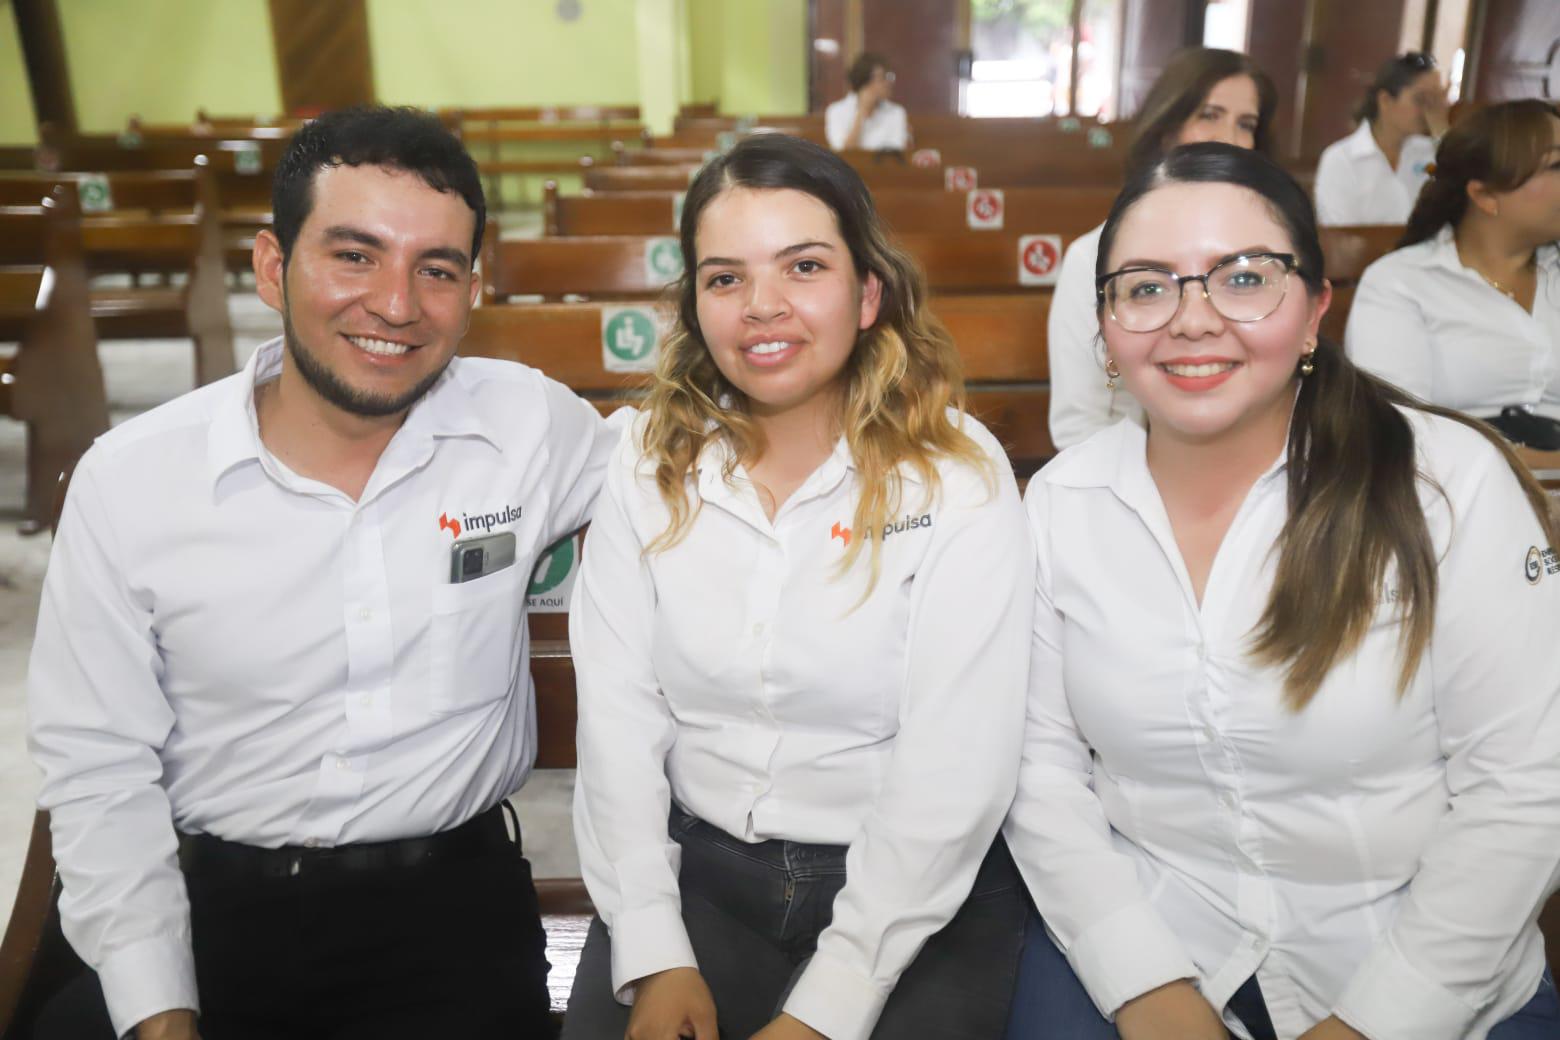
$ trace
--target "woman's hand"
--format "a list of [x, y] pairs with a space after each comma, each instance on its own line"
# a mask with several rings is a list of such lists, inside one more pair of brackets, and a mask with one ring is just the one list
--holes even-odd
[[1116, 1012], [1115, 1023], [1122, 1040], [1228, 1040], [1229, 1035], [1218, 1013], [1190, 981], [1180, 980], [1160, 987], [1127, 1002]]
[[783, 1013], [753, 1036], [752, 1040], [828, 1040], [826, 1036], [787, 1014]]
[[698, 971], [693, 968], [679, 967], [646, 976], [635, 983], [635, 998], [624, 1040], [677, 1040], [682, 1037], [697, 1040], [718, 1040], [716, 1010], [710, 990]]
[[1351, 1027], [1334, 1016], [1330, 1016], [1302, 1034], [1298, 1040], [1369, 1040], [1366, 1036]]

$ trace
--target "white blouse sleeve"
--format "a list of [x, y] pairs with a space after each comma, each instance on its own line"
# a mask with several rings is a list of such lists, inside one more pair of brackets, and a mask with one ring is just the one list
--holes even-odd
[[1051, 436], [1057, 450], [1078, 444], [1119, 417], [1115, 393], [1107, 388], [1094, 288], [1098, 240], [1097, 232], [1074, 241], [1065, 252], [1048, 315], [1047, 347], [1049, 354], [1050, 384], [1049, 424]]
[[1032, 600], [1027, 579], [1032, 553], [1013, 476], [994, 440], [988, 444], [998, 474], [994, 493], [972, 471], [959, 474], [969, 486], [956, 488], [945, 478], [936, 536], [916, 572], [911, 593], [903, 691], [891, 760], [871, 811], [846, 855], [847, 882], [834, 901], [832, 923], [819, 937], [816, 952], [786, 1002], [784, 1010], [834, 1040], [867, 1040], [894, 985], [929, 937], [949, 921], [964, 902], [1013, 798], [1021, 739]]
[[1560, 854], [1560, 573], [1531, 508], [1503, 458], [1487, 443], [1465, 447], [1479, 433], [1453, 426], [1433, 433], [1470, 457], [1460, 471], [1437, 477], [1451, 505], [1451, 538], [1439, 567], [1439, 589], [1431, 647], [1420, 667], [1429, 668], [1450, 802], [1389, 929], [1359, 967], [1335, 1009], [1339, 1017], [1375, 1040], [1457, 1040], [1492, 998], [1527, 942], [1538, 941], [1533, 922], [1556, 886]]
[[1349, 314], [1345, 335], [1346, 352], [1357, 366], [1423, 400], [1434, 403], [1433, 356], [1434, 346], [1423, 309], [1422, 296], [1406, 283], [1404, 264], [1395, 254], [1389, 254], [1367, 268], [1356, 290]]
[[678, 878], [680, 851], [666, 829], [671, 797], [664, 763], [675, 736], [675, 723], [654, 673], [651, 642], [656, 593], [641, 541], [629, 516], [636, 495], [637, 440], [630, 429], [612, 459], [585, 545], [570, 615], [570, 642], [576, 668], [578, 770], [574, 802], [574, 824], [583, 877], [594, 904], [612, 936], [612, 982], [618, 1000], [632, 1002], [634, 980], [669, 968], [697, 966], [682, 919]]
[[1010, 848], [1046, 926], [1102, 1014], [1111, 1018], [1126, 1001], [1172, 981], [1198, 977], [1194, 963], [1139, 883], [1136, 865], [1113, 847], [1110, 826], [1092, 784], [1092, 753], [1072, 714], [1063, 680], [1063, 619], [1053, 602], [1048, 533], [1050, 498], [1042, 470], [1030, 483], [1025, 503], [1037, 553], [1033, 590], [1036, 602], [1030, 664], [1027, 723], [1017, 796], [1004, 828]]

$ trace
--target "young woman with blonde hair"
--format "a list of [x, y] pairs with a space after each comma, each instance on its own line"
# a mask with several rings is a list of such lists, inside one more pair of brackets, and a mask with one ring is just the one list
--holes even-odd
[[860, 177], [829, 151], [795, 138], [757, 134], [708, 164], [688, 190], [680, 232], [687, 267], [646, 407], [612, 462], [587, 542], [570, 628], [579, 690], [579, 773], [574, 814], [584, 876], [598, 912], [581, 960], [564, 1033], [569, 1040], [750, 1038], [956, 1038], [998, 1035], [1007, 1016], [1024, 924], [1023, 892], [998, 829], [1013, 794], [1020, 748], [1033, 599], [1027, 576], [1033, 558], [1012, 473], [993, 437], [964, 412], [956, 351], [946, 332], [927, 314], [924, 281], [908, 257], [888, 241]]
[[1123, 422], [1059, 456], [1030, 482], [1025, 502], [1037, 545], [1036, 608], [1027, 736], [1018, 794], [1005, 832], [1048, 930], [1028, 946], [1020, 992], [1044, 997], [1024, 1039], [1117, 1036], [1125, 1040], [1264, 1040], [1531, 1040], [1560, 1037], [1560, 1011], [1536, 920], [1560, 869], [1560, 528], [1542, 491], [1505, 443], [1481, 423], [1420, 403], [1360, 370], [1317, 330], [1331, 299], [1311, 204], [1293, 178], [1254, 152], [1217, 143], [1181, 147], [1128, 182], [1104, 227], [1095, 284], [1107, 351], [1147, 414], [1147, 429]]

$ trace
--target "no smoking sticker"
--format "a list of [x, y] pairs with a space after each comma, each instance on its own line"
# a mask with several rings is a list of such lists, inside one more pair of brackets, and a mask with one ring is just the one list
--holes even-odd
[[653, 237], [646, 242], [644, 258], [646, 282], [653, 286], [660, 286], [679, 278], [683, 271], [683, 260], [678, 240], [674, 237]]
[[913, 152], [911, 156], [911, 165], [917, 168], [934, 168], [941, 165], [941, 154], [939, 150], [934, 148], [923, 148]]
[[1061, 258], [1061, 238], [1058, 234], [1043, 235], [1024, 235], [1019, 238], [1018, 251], [1018, 264], [1019, 284], [1029, 286], [1047, 286], [1056, 284]]
[[971, 229], [980, 230], [999, 230], [1003, 228], [1005, 210], [1004, 193], [999, 189], [979, 189], [966, 193], [966, 207], [967, 226]]
[[967, 166], [953, 166], [945, 168], [945, 189], [951, 191], [969, 191], [978, 187], [978, 178], [976, 168]]
[[602, 361], [605, 369], [610, 372], [648, 372], [654, 369], [656, 347], [660, 331], [652, 308], [638, 306], [606, 306], [601, 308]]

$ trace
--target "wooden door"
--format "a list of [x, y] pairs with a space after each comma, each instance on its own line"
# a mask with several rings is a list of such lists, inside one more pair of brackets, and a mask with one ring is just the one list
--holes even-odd
[[[912, 112], [957, 113], [958, 85], [957, 65], [962, 19], [961, 9], [969, 0], [861, 0], [863, 49], [884, 55], [896, 72], [893, 100]], [[855, 55], [845, 55], [847, 65]]]
[[1299, 155], [1314, 158], [1326, 147], [1354, 130], [1351, 114], [1381, 64], [1395, 54], [1400, 37], [1404, 10], [1403, 0], [1371, 0], [1370, 4], [1355, 0], [1312, 0], [1305, 48], [1303, 106], [1300, 116]]
[[1552, 0], [1488, 0], [1476, 9], [1473, 33], [1475, 54], [1470, 97], [1477, 101], [1494, 101], [1530, 97], [1560, 97], [1560, 4]]
[[284, 108], [289, 115], [313, 115], [326, 110], [374, 102], [375, 96], [365, 0], [269, 0], [271, 27]]
[[1122, 51], [1118, 108], [1119, 118], [1129, 118], [1137, 112], [1146, 94], [1163, 70], [1170, 56], [1181, 47], [1201, 42], [1205, 0], [1123, 0]]

